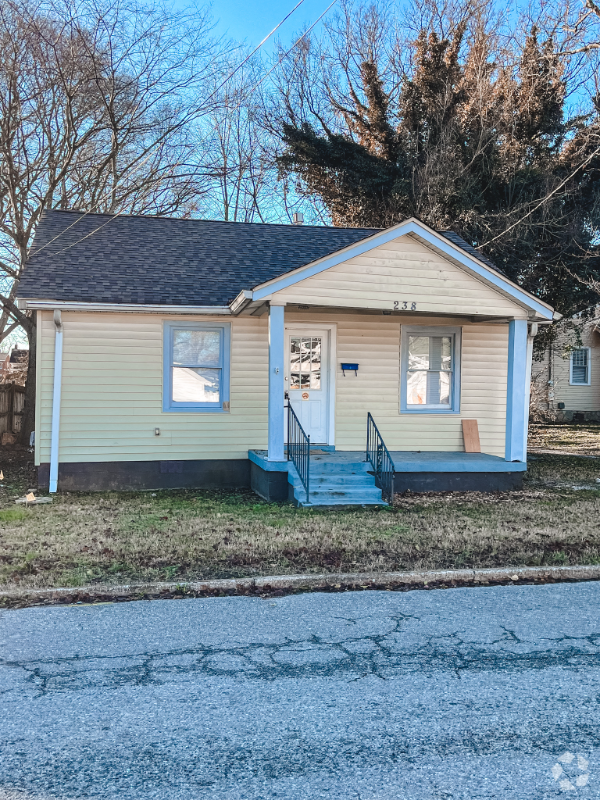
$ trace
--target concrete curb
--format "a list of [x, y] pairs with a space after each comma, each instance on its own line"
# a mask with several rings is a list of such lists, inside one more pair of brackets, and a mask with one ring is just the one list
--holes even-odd
[[102, 602], [121, 602], [130, 600], [247, 595], [261, 596], [278, 595], [309, 591], [340, 591], [374, 589], [397, 590], [444, 588], [506, 584], [571, 582], [600, 580], [600, 565], [580, 566], [501, 568], [375, 573], [300, 575], [234, 579], [226, 579], [176, 583], [131, 584], [118, 586], [95, 585], [73, 588], [0, 590], [0, 608]]

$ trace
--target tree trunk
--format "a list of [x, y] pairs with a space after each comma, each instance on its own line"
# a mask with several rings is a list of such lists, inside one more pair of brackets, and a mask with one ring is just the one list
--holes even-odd
[[36, 319], [34, 315], [31, 319], [31, 329], [28, 333], [29, 347], [29, 357], [27, 373], [26, 384], [24, 412], [22, 418], [20, 441], [24, 445], [28, 447], [31, 433], [35, 428], [35, 412], [36, 390]]

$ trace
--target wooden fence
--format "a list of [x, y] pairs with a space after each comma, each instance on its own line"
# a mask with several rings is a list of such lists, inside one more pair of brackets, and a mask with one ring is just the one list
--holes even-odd
[[0, 434], [7, 432], [13, 434], [17, 434], [20, 432], [24, 408], [25, 398], [25, 387], [11, 383], [0, 384]]

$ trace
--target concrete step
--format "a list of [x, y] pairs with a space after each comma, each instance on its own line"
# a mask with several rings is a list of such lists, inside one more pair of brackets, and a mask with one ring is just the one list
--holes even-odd
[[381, 490], [374, 486], [370, 487], [361, 487], [350, 491], [341, 489], [335, 490], [314, 489], [310, 487], [310, 499], [313, 504], [326, 499], [345, 499], [347, 502], [361, 504], [369, 502], [379, 502], [382, 498]]
[[368, 478], [372, 476], [361, 474], [344, 474], [340, 475], [329, 473], [319, 473], [315, 474], [311, 470], [310, 479], [311, 486], [318, 487], [328, 486], [335, 487], [348, 487], [368, 485]]
[[[311, 471], [310, 476], [310, 484], [311, 490], [316, 489], [339, 491], [351, 491], [371, 487], [375, 485], [374, 478], [372, 475], [334, 475], [330, 474], [318, 475], [314, 475]], [[296, 471], [288, 471], [288, 478], [289, 482], [296, 486], [302, 485], [300, 478]]]
[[334, 506], [347, 507], [384, 506], [388, 505], [382, 500], [376, 501], [370, 500], [366, 500], [363, 502], [358, 502], [354, 500], [335, 498], [330, 498], [326, 500], [313, 501], [312, 494], [311, 497], [311, 502], [307, 503], [302, 500], [297, 500], [297, 506], [302, 508], [309, 507], [329, 507]]
[[293, 463], [288, 466], [288, 481], [292, 485], [295, 502], [301, 507], [318, 506], [353, 506], [386, 505], [382, 498], [381, 490], [376, 487], [374, 476], [370, 473], [371, 465], [364, 461], [330, 459], [317, 457], [310, 460], [310, 491], [309, 502], [307, 502], [306, 493]]
[[334, 474], [338, 475], [349, 474], [367, 474], [371, 468], [370, 463], [366, 462], [319, 462], [311, 459], [310, 468], [311, 474]]

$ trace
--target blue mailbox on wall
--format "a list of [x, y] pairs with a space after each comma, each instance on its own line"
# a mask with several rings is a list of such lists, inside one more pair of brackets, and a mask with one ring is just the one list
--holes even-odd
[[346, 371], [354, 371], [355, 375], [357, 375], [359, 364], [357, 363], [341, 363], [341, 367], [344, 375], [345, 376]]

